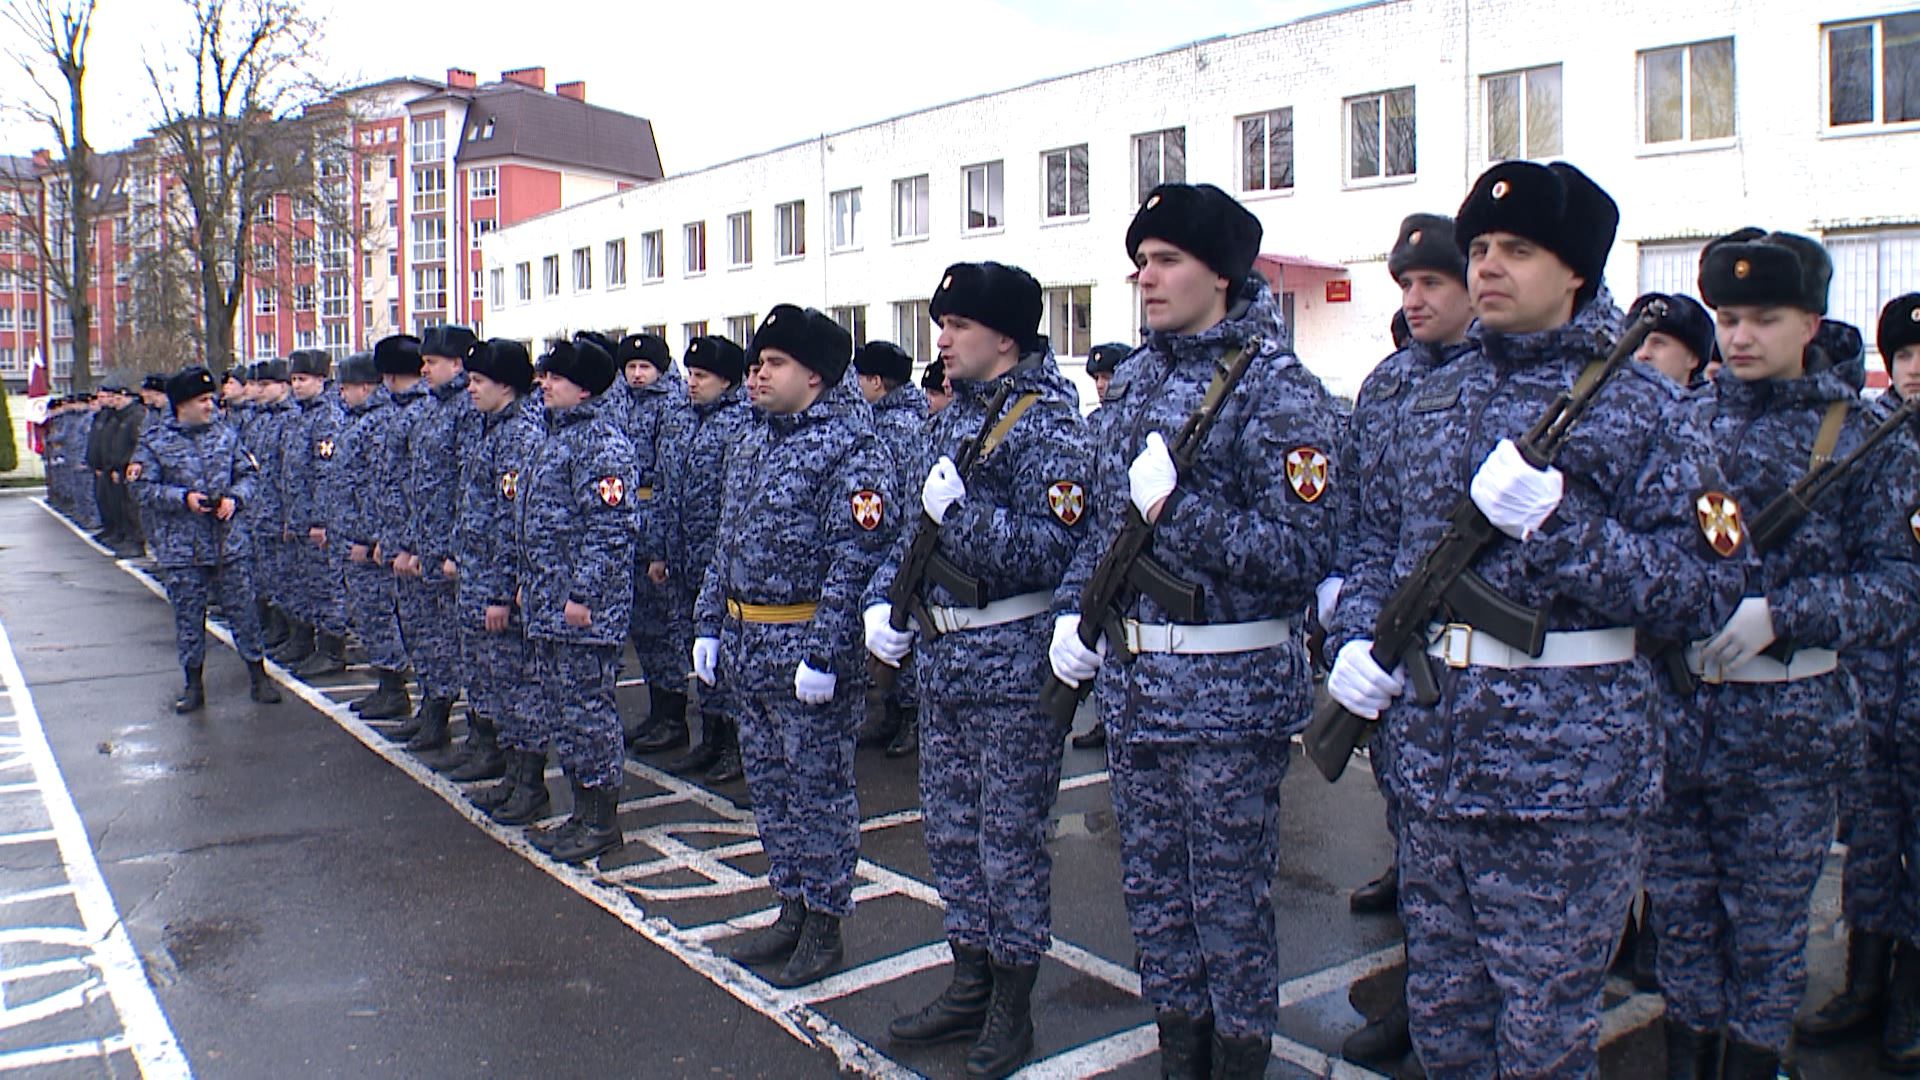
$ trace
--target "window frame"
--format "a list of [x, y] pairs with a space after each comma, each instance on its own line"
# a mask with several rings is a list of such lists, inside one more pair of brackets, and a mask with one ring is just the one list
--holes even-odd
[[[1297, 127], [1293, 105], [1285, 105], [1234, 117], [1234, 131], [1236, 159], [1237, 194], [1244, 198], [1261, 198], [1291, 195], [1297, 188]], [[1247, 123], [1254, 121], [1262, 123], [1265, 128], [1261, 141], [1262, 155], [1261, 168], [1267, 180], [1261, 187], [1246, 187], [1248, 149], [1245, 132]], [[1285, 113], [1287, 120], [1287, 168], [1289, 179], [1285, 186], [1277, 187], [1272, 185], [1272, 161], [1274, 134], [1274, 118]]]
[[[1135, 187], [1134, 202], [1137, 207], [1155, 187], [1168, 183], [1186, 183], [1190, 172], [1188, 165], [1188, 152], [1185, 124], [1171, 127], [1135, 133], [1131, 136], [1129, 157], [1131, 181]], [[1143, 184], [1142, 171], [1142, 148], [1147, 140], [1154, 140], [1158, 161], [1155, 181], [1150, 184]], [[1180, 176], [1170, 177], [1166, 165], [1168, 136], [1179, 135], [1180, 157]]]
[[[1342, 99], [1341, 112], [1343, 147], [1342, 174], [1342, 188], [1352, 189], [1413, 183], [1418, 180], [1418, 104], [1416, 88], [1410, 84], [1350, 96]], [[1388, 129], [1389, 121], [1388, 100], [1392, 95], [1407, 93], [1413, 123], [1412, 166], [1408, 171], [1399, 173], [1389, 172]], [[1353, 111], [1357, 105], [1368, 102], [1376, 103], [1378, 173], [1368, 176], [1355, 177], [1354, 172], [1355, 161], [1354, 122]]]
[[[1637, 50], [1635, 67], [1637, 87], [1636, 114], [1636, 154], [1642, 156], [1717, 150], [1738, 145], [1740, 126], [1738, 116], [1738, 59], [1734, 36], [1728, 36], [1690, 41]], [[1693, 137], [1693, 50], [1700, 47], [1725, 43], [1729, 51], [1729, 88], [1727, 105], [1732, 133], [1727, 135], [1698, 138]], [[1657, 55], [1678, 51], [1682, 56], [1680, 89], [1682, 132], [1679, 138], [1654, 142], [1649, 139], [1649, 61]]]
[[706, 221], [702, 220], [684, 223], [682, 228], [683, 246], [683, 276], [688, 278], [704, 276], [708, 269], [708, 249]]
[[727, 214], [729, 270], [751, 269], [753, 261], [752, 210], [748, 209]]
[[591, 244], [573, 248], [570, 252], [570, 280], [573, 293], [577, 295], [594, 291], [594, 283]]
[[606, 287], [609, 291], [626, 287], [628, 280], [625, 237], [606, 240], [603, 245], [603, 273]]
[[[1006, 227], [1005, 174], [1004, 159], [995, 159], [961, 166], [961, 236], [966, 237], [991, 235], [1003, 232]], [[989, 218], [988, 223], [977, 226], [969, 225], [969, 219], [974, 212], [971, 202], [973, 185], [972, 176], [977, 170], [982, 173], [982, 195], [987, 205], [983, 217]], [[996, 200], [999, 212], [997, 220], [991, 218]], [[997, 200], [994, 182], [997, 176], [998, 182]]]
[[[484, 199], [497, 199], [499, 195], [498, 170], [496, 166], [474, 166], [469, 170], [468, 185], [468, 201]], [[481, 179], [484, 175], [487, 179], [486, 190], [482, 190]]]
[[[907, 177], [895, 178], [892, 182], [892, 199], [890, 209], [890, 231], [893, 243], [924, 242], [930, 238], [932, 210], [930, 173], [923, 173]], [[905, 193], [910, 196], [920, 231], [910, 233], [902, 231], [901, 213], [903, 186]]]
[[[1889, 18], [1920, 15], [1920, 11], [1903, 11], [1821, 24], [1820, 54], [1821, 76], [1821, 136], [1848, 137], [1860, 135], [1895, 133], [1920, 130], [1920, 119], [1886, 121], [1886, 39], [1884, 24]], [[1871, 31], [1868, 83], [1872, 98], [1872, 117], [1868, 120], [1839, 124], [1833, 123], [1833, 61], [1832, 38], [1835, 32], [1867, 28]]]
[[[862, 251], [861, 220], [864, 215], [863, 187], [857, 186], [829, 193], [829, 215], [830, 225], [828, 232], [829, 254]], [[842, 230], [843, 219], [846, 225], [844, 237]]]
[[651, 284], [665, 281], [664, 230], [651, 230], [641, 234], [640, 271], [640, 280], [642, 284]]
[[[1040, 222], [1043, 226], [1081, 222], [1091, 218], [1090, 170], [1090, 146], [1086, 142], [1042, 151], [1040, 155]], [[1058, 214], [1053, 213], [1051, 201], [1052, 191], [1051, 176], [1055, 157], [1063, 157], [1062, 167], [1065, 175], [1063, 187], [1065, 210]], [[1077, 151], [1080, 161], [1080, 179], [1078, 188], [1082, 209], [1077, 212], [1073, 211], [1075, 190], [1073, 158]]]
[[[1552, 63], [1483, 74], [1480, 78], [1481, 99], [1480, 104], [1481, 139], [1484, 161], [1490, 164], [1506, 160], [1523, 160], [1542, 161], [1563, 156], [1565, 152], [1565, 77], [1563, 63]], [[1532, 153], [1531, 138], [1534, 128], [1531, 88], [1529, 83], [1536, 73], [1555, 72], [1559, 80], [1558, 128], [1555, 146], [1538, 154]], [[1494, 129], [1492, 93], [1495, 82], [1509, 79], [1517, 81], [1517, 105], [1516, 154], [1509, 156], [1495, 154], [1492, 135]]]
[[803, 260], [807, 254], [806, 241], [805, 199], [797, 199], [775, 205], [776, 246], [775, 263]]

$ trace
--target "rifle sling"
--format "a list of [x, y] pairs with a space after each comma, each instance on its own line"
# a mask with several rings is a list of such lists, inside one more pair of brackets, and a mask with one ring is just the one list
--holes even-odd
[[1005, 439], [1021, 416], [1039, 400], [1040, 394], [1036, 392], [1028, 392], [1020, 396], [989, 432], [983, 441], [976, 459], [976, 463], [988, 457]]
[[1808, 471], [1812, 472], [1832, 463], [1834, 452], [1843, 429], [1850, 402], [1843, 399], [1830, 403], [1825, 413], [1810, 456]]

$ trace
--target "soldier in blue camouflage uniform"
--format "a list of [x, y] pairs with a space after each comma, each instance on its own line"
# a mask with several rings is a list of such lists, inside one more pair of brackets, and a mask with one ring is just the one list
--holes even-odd
[[457, 570], [457, 605], [468, 673], [469, 727], [468, 752], [448, 776], [458, 783], [506, 776], [506, 780], [475, 795], [474, 801], [504, 823], [524, 824], [543, 812], [549, 800], [543, 774], [550, 737], [533, 697], [524, 621], [518, 603], [517, 553], [513, 544], [522, 479], [545, 432], [543, 412], [525, 399], [533, 384], [533, 367], [524, 345], [497, 338], [471, 347], [466, 357], [467, 391], [481, 425], [463, 470], [453, 549]]
[[235, 646], [249, 669], [251, 698], [258, 703], [278, 703], [282, 698], [264, 671], [261, 643], [248, 577], [250, 505], [258, 474], [235, 429], [213, 419], [215, 383], [206, 368], [195, 366], [170, 377], [166, 390], [175, 418], [148, 431], [140, 438], [130, 467], [134, 491], [146, 513], [156, 562], [175, 614], [177, 654], [184, 670], [185, 688], [173, 708], [181, 714], [204, 708], [205, 616], [210, 595], [215, 589], [233, 627]]
[[953, 400], [953, 393], [946, 376], [944, 363], [936, 357], [922, 373], [920, 385], [927, 398], [929, 416], [935, 415], [946, 407]]
[[[922, 508], [867, 587], [865, 617], [867, 648], [885, 664], [903, 662], [916, 630], [894, 631], [888, 594], [916, 531], [938, 528], [938, 551], [956, 572], [978, 580], [987, 603], [979, 608], [931, 582], [919, 594], [931, 619], [915, 652], [922, 692], [921, 800], [930, 861], [945, 909], [944, 925], [953, 955], [952, 982], [933, 1002], [888, 1026], [891, 1038], [908, 1044], [971, 1038], [968, 1075], [999, 1077], [1012, 1072], [1032, 1051], [1031, 991], [1051, 938], [1051, 861], [1045, 846], [1049, 812], [1058, 794], [1064, 731], [1039, 704], [1034, 688], [1045, 661], [1052, 591], [1082, 539], [1090, 462], [1077, 391], [1056, 367], [1047, 339], [1037, 332], [1042, 309], [1040, 285], [1022, 269], [989, 262], [950, 265], [928, 305], [956, 400], [932, 422], [927, 439], [900, 472], [919, 475]], [[971, 473], [961, 477], [952, 458], [986, 426], [989, 432]], [[997, 417], [985, 416], [990, 399], [1003, 383], [1012, 389]]]
[[1630, 324], [1639, 318], [1650, 304], [1657, 301], [1666, 305], [1667, 310], [1635, 354], [1635, 360], [1649, 365], [1680, 387], [1689, 389], [1701, 381], [1701, 373], [1713, 348], [1714, 326], [1712, 318], [1697, 300], [1681, 294], [1648, 293], [1638, 297], [1628, 309], [1627, 317]]
[[688, 744], [686, 679], [687, 647], [681, 635], [674, 632], [676, 621], [673, 588], [647, 571], [665, 556], [658, 503], [664, 465], [674, 453], [674, 443], [688, 427], [689, 407], [685, 381], [673, 365], [670, 348], [663, 339], [647, 333], [623, 337], [615, 346], [615, 359], [624, 374], [624, 381], [611, 396], [611, 410], [632, 445], [636, 461], [636, 488], [632, 493], [637, 523], [636, 559], [630, 637], [647, 682], [649, 706], [648, 715], [626, 741], [633, 754], [650, 754], [683, 747]]
[[258, 595], [270, 609], [270, 619], [282, 625], [283, 633], [267, 635], [268, 643], [278, 637], [279, 646], [268, 645], [269, 654], [277, 660], [299, 659], [312, 649], [310, 639], [300, 648], [285, 592], [286, 578], [279, 527], [281, 508], [278, 485], [270, 481], [278, 472], [280, 430], [295, 408], [290, 399], [290, 377], [285, 360], [258, 360], [248, 371], [255, 406], [241, 431], [243, 446], [253, 455], [258, 471], [248, 532], [253, 548], [252, 583]]
[[400, 620], [407, 651], [424, 698], [417, 727], [404, 746], [417, 754], [446, 747], [451, 709], [462, 688], [460, 634], [455, 605], [454, 568], [449, 566], [462, 458], [477, 425], [461, 364], [475, 336], [460, 325], [439, 325], [427, 330], [419, 346], [426, 394], [405, 410], [404, 429], [393, 433], [405, 443], [400, 492], [405, 518], [391, 552]]
[[[1114, 342], [1093, 346], [1089, 351], [1085, 370], [1095, 386], [1095, 406], [1086, 416], [1089, 445], [1101, 444], [1105, 420], [1113, 414], [1104, 404], [1112, 382], [1122, 362], [1136, 350], [1125, 343]], [[1091, 708], [1093, 721], [1085, 731], [1072, 736], [1069, 741], [1074, 749], [1103, 749], [1107, 743], [1106, 726], [1097, 709]]]
[[[1920, 635], [1911, 634], [1891, 646], [1856, 650], [1842, 658], [1858, 682], [1865, 730], [1863, 763], [1839, 785], [1840, 838], [1847, 846], [1843, 883], [1843, 911], [1848, 930], [1847, 982], [1842, 990], [1794, 1028], [1799, 1045], [1827, 1045], [1861, 1033], [1879, 1038], [1882, 1067], [1902, 1074], [1920, 1071], [1920, 683]], [[1920, 393], [1920, 294], [1907, 294], [1889, 303], [1880, 314], [1876, 343], [1892, 385], [1873, 405], [1873, 419], [1878, 423]], [[1920, 439], [1920, 424], [1906, 432], [1908, 439]]]
[[770, 862], [770, 883], [782, 906], [777, 922], [733, 948], [732, 957], [745, 964], [785, 964], [769, 978], [779, 986], [802, 986], [838, 969], [843, 957], [840, 923], [853, 909], [852, 886], [859, 844], [852, 745], [866, 678], [859, 625], [861, 592], [892, 539], [898, 514], [890, 490], [893, 465], [864, 416], [865, 405], [843, 380], [853, 350], [849, 334], [821, 312], [783, 304], [774, 307], [755, 334], [747, 358], [756, 363], [755, 404], [767, 414], [728, 454], [719, 544], [704, 577], [695, 613], [694, 671], [704, 684], [721, 686], [737, 711], [743, 755], [759, 833]]
[[[1345, 477], [1364, 477], [1378, 469], [1396, 410], [1425, 374], [1454, 360], [1472, 348], [1466, 336], [1474, 315], [1466, 283], [1467, 263], [1456, 240], [1452, 218], [1418, 212], [1403, 219], [1388, 258], [1388, 271], [1403, 293], [1399, 319], [1406, 325], [1407, 341], [1377, 365], [1362, 383], [1339, 449], [1338, 472]], [[1392, 976], [1400, 988], [1387, 1012], [1343, 1042], [1342, 1057], [1362, 1064], [1391, 1065], [1412, 1051], [1404, 989], [1405, 969], [1401, 965]], [[1350, 525], [1343, 515], [1335, 573], [1316, 590], [1317, 615], [1324, 627], [1336, 611], [1345, 567], [1358, 560], [1355, 541], [1380, 541], [1382, 537]], [[1391, 864], [1382, 875], [1351, 893], [1350, 909], [1357, 914], [1393, 913], [1397, 905], [1398, 874]], [[1399, 835], [1395, 798], [1386, 781], [1392, 772], [1380, 758], [1384, 745], [1376, 742], [1373, 774], [1382, 787], [1389, 835]], [[1352, 510], [1352, 501], [1343, 499], [1335, 508], [1344, 515]]]
[[562, 826], [529, 832], [529, 841], [562, 862], [578, 863], [622, 846], [618, 817], [618, 801], [624, 766], [621, 724], [614, 698], [620, 653], [631, 615], [634, 531], [634, 451], [612, 415], [617, 400], [607, 396], [618, 375], [611, 355], [583, 336], [552, 343], [542, 359], [550, 430], [521, 477], [517, 511], [520, 590], [539, 712], [553, 728], [552, 737], [573, 792], [573, 812]]
[[[652, 521], [664, 535], [647, 545], [665, 555], [647, 568], [650, 575], [663, 576], [672, 590], [673, 636], [690, 650], [693, 635], [692, 616], [702, 578], [716, 546], [727, 455], [755, 417], [744, 392], [745, 356], [740, 346], [721, 336], [704, 336], [691, 341], [684, 356], [690, 407], [683, 429], [674, 432], [659, 468], [663, 489], [657, 493]], [[699, 710], [702, 727], [701, 744], [663, 767], [679, 775], [702, 771], [709, 784], [733, 783], [743, 778], [737, 724], [719, 687], [699, 687]]]
[[322, 495], [335, 457], [342, 416], [339, 404], [329, 391], [330, 357], [322, 350], [296, 350], [288, 359], [295, 409], [283, 423], [279, 447], [282, 500], [282, 533], [294, 537], [288, 594], [292, 613], [302, 633], [313, 635], [315, 643], [310, 654], [293, 672], [304, 680], [344, 671], [344, 638], [347, 630], [340, 573], [341, 561], [327, 546], [327, 518]]
[[[1920, 457], [1905, 437], [1888, 440], [1819, 502], [1786, 542], [1760, 555], [1738, 609], [1716, 635], [1689, 650], [1689, 665], [1700, 679], [1669, 735], [1667, 794], [1650, 839], [1648, 881], [1661, 943], [1657, 972], [1667, 1004], [1669, 1057], [1707, 1075], [1724, 1042], [1723, 1077], [1773, 1077], [1789, 1051], [1794, 1014], [1805, 990], [1809, 906], [1835, 826], [1835, 784], [1859, 770], [1862, 735], [1856, 686], [1835, 655], [1902, 641], [1912, 632], [1920, 587]], [[1824, 456], [1843, 457], [1874, 427], [1873, 409], [1856, 396], [1864, 377], [1858, 332], [1823, 322], [1832, 270], [1825, 248], [1808, 237], [1746, 229], [1707, 245], [1700, 270], [1701, 297], [1715, 310], [1724, 368], [1690, 403], [1731, 483], [1725, 495], [1748, 515], [1755, 515]], [[1785, 644], [1785, 660], [1762, 653], [1777, 641]]]
[[[1051, 668], [1060, 679], [1073, 685], [1098, 677], [1095, 698], [1106, 723], [1113, 798], [1121, 829], [1122, 887], [1139, 956], [1142, 989], [1158, 1020], [1163, 1071], [1175, 1075], [1254, 1076], [1263, 1074], [1277, 1015], [1278, 967], [1270, 888], [1278, 867], [1279, 790], [1289, 757], [1289, 735], [1303, 726], [1313, 688], [1302, 635], [1291, 623], [1333, 564], [1331, 461], [1338, 417], [1323, 386], [1288, 349], [1276, 297], [1252, 268], [1263, 230], [1254, 215], [1215, 187], [1167, 184], [1148, 193], [1126, 234], [1126, 251], [1137, 268], [1150, 336], [1111, 383], [1090, 485], [1090, 521], [1070, 568], [1056, 593]], [[1080, 594], [1131, 502], [1142, 518], [1159, 523], [1151, 554], [1172, 575], [1204, 587], [1200, 625], [1179, 625], [1152, 596], [1133, 596], [1119, 615], [1131, 663], [1108, 663], [1080, 642], [1080, 619], [1108, 620], [1113, 613], [1079, 611]], [[1217, 424], [1189, 468], [1176, 469], [1167, 444], [1216, 383], [1231, 355], [1254, 353], [1243, 382], [1219, 404]]]
[[350, 624], [379, 680], [375, 690], [350, 705], [365, 720], [405, 718], [412, 708], [406, 680], [407, 659], [398, 619], [393, 575], [373, 557], [381, 526], [381, 485], [389, 425], [397, 415], [383, 381], [388, 374], [418, 370], [417, 338], [396, 334], [380, 341], [371, 354], [357, 354], [342, 364], [338, 378], [345, 416], [323, 494], [328, 506], [329, 540], [344, 549], [344, 591]]
[[[877, 340], [866, 343], [854, 352], [853, 365], [861, 395], [871, 408], [874, 427], [896, 465], [894, 491], [905, 493], [915, 491], [924, 477], [923, 463], [930, 464], [925, 451], [930, 430], [926, 393], [912, 382], [912, 359], [895, 343]], [[883, 746], [889, 758], [904, 757], [919, 748], [917, 669], [910, 658], [903, 659], [898, 678], [880, 703], [881, 708], [856, 733], [856, 746]]]
[[[408, 611], [424, 581], [412, 575], [411, 561], [398, 558], [412, 540], [412, 509], [408, 501], [411, 479], [409, 443], [412, 428], [433, 402], [428, 381], [422, 377], [424, 362], [420, 339], [407, 335], [396, 335], [376, 344], [375, 356], [390, 403], [377, 430], [381, 443], [374, 450], [374, 545], [369, 554], [374, 563], [389, 573], [403, 646], [420, 682], [421, 699], [415, 712], [406, 721], [382, 734], [391, 741], [406, 744], [423, 731], [446, 722], [438, 713], [442, 699], [451, 708], [449, 686], [452, 676], [444, 670], [430, 676], [420, 669], [429, 639], [420, 639], [418, 624], [409, 620]], [[426, 670], [432, 671], [432, 657], [426, 658]]]
[[[1399, 908], [1407, 931], [1410, 1025], [1421, 1063], [1430, 1077], [1595, 1075], [1603, 981], [1642, 867], [1641, 823], [1659, 802], [1662, 742], [1650, 665], [1635, 654], [1640, 629], [1674, 641], [1705, 637], [1736, 608], [1744, 567], [1714, 552], [1695, 517], [1696, 500], [1722, 487], [1700, 431], [1676, 412], [1671, 384], [1643, 365], [1628, 364], [1600, 390], [1551, 468], [1534, 469], [1513, 443], [1612, 346], [1623, 326], [1601, 279], [1619, 216], [1612, 198], [1572, 165], [1498, 164], [1478, 179], [1455, 219], [1477, 317], [1472, 350], [1427, 373], [1401, 398], [1376, 469], [1357, 477], [1347, 527], [1359, 532], [1327, 643], [1337, 653], [1327, 690], [1350, 711], [1384, 720], [1371, 742], [1398, 813]], [[1455, 615], [1451, 627], [1436, 627], [1428, 655], [1440, 696], [1430, 707], [1402, 694], [1404, 674], [1381, 671], [1368, 654], [1382, 602], [1437, 542], [1465, 494], [1501, 535], [1473, 567], [1493, 591], [1547, 616], [1545, 651], [1533, 658]]]

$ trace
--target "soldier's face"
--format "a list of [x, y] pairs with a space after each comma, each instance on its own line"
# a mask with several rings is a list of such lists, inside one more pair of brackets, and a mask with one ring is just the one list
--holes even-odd
[[974, 381], [984, 381], [998, 376], [1018, 361], [1018, 344], [1011, 338], [977, 321], [961, 316], [949, 314], [942, 317], [936, 347], [950, 377]]
[[1112, 373], [1102, 372], [1091, 377], [1096, 389], [1098, 399], [1104, 400], [1106, 396], [1113, 377]]
[[824, 386], [822, 377], [782, 350], [767, 348], [760, 352], [760, 370], [761, 394], [755, 402], [772, 414], [793, 414], [802, 412], [813, 403]]
[[1662, 332], [1656, 331], [1648, 334], [1641, 347], [1635, 354], [1636, 360], [1650, 365], [1667, 377], [1683, 386], [1688, 385], [1696, 360], [1691, 350], [1677, 339]]
[[661, 371], [650, 363], [643, 360], [634, 359], [627, 362], [624, 366], [624, 373], [628, 386], [637, 389], [647, 387], [658, 379]]
[[1509, 334], [1531, 333], [1556, 328], [1571, 320], [1575, 295], [1585, 282], [1556, 255], [1532, 241], [1511, 233], [1494, 232], [1475, 237], [1469, 248], [1469, 286], [1474, 312], [1488, 329]]
[[688, 396], [691, 401], [697, 404], [706, 404], [718, 400], [725, 392], [730, 385], [726, 379], [710, 371], [700, 368], [689, 368], [687, 375]]
[[1473, 316], [1473, 306], [1465, 284], [1448, 275], [1428, 270], [1413, 270], [1401, 276], [1402, 311], [1414, 340], [1427, 344], [1444, 345], [1463, 341]]
[[546, 405], [555, 410], [564, 410], [579, 405], [591, 396], [585, 389], [566, 377], [549, 377], [545, 390]]
[[498, 412], [513, 400], [514, 392], [511, 387], [478, 372], [470, 372], [467, 387], [467, 393], [475, 408], [480, 412], [490, 414]]
[[375, 388], [374, 384], [360, 383], [343, 383], [340, 388], [341, 399], [348, 407], [357, 408], [365, 404], [372, 395]]
[[212, 421], [215, 407], [213, 394], [207, 393], [181, 403], [175, 407], [175, 416], [184, 427], [204, 426]]
[[269, 403], [277, 403], [285, 400], [290, 391], [289, 383], [276, 380], [264, 380], [261, 385], [262, 389], [262, 399]]
[[462, 369], [462, 361], [456, 358], [428, 355], [423, 355], [423, 374], [433, 388], [445, 386], [456, 378]]
[[1728, 305], [1716, 310], [1716, 333], [1724, 364], [1742, 381], [1780, 380], [1798, 378], [1804, 371], [1804, 352], [1818, 331], [1820, 317], [1814, 313], [1783, 306]]
[[944, 380], [939, 388], [927, 390], [927, 395], [929, 403], [929, 414], [939, 413], [953, 401], [953, 394], [950, 383]]
[[1908, 345], [1896, 351], [1890, 365], [1892, 383], [1903, 400], [1914, 400], [1920, 393], [1920, 345]]
[[1163, 240], [1150, 238], [1142, 242], [1135, 255], [1136, 276], [1149, 329], [1172, 334], [1191, 334], [1207, 329], [1223, 320], [1227, 310], [1227, 295], [1232, 285], [1199, 259]]
[[322, 392], [325, 387], [325, 380], [320, 376], [302, 373], [291, 376], [293, 393], [301, 401], [311, 400]]
[[886, 387], [883, 379], [877, 375], [859, 374], [857, 378], [860, 392], [864, 400], [871, 404], [879, 401], [886, 395]]

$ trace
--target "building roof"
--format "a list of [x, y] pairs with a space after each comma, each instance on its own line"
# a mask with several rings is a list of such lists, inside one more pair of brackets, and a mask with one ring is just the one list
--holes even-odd
[[449, 91], [446, 96], [470, 99], [455, 159], [462, 164], [509, 158], [521, 158], [594, 170], [642, 181], [656, 181], [664, 175], [650, 120], [508, 81], [469, 91]]

